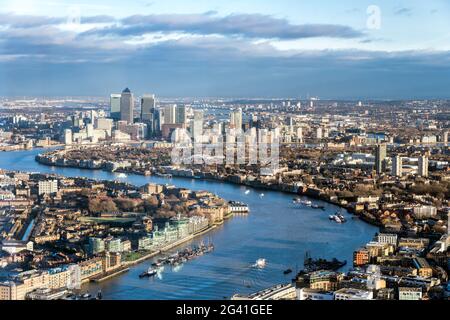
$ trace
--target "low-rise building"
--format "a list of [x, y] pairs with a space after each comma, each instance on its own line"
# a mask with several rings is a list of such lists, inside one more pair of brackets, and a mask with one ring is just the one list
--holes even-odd
[[421, 288], [411, 287], [399, 287], [398, 290], [399, 296], [399, 300], [421, 300], [422, 298], [422, 290]]
[[372, 300], [373, 298], [373, 293], [374, 292], [365, 290], [350, 288], [344, 288], [335, 292], [334, 295], [335, 300]]

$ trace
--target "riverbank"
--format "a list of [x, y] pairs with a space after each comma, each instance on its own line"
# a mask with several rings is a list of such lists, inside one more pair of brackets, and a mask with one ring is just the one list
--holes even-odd
[[[383, 228], [382, 224], [367, 217], [364, 212], [353, 212], [352, 208], [337, 201], [333, 201], [328, 197], [319, 189], [315, 189], [314, 192], [308, 192], [308, 188], [305, 192], [301, 192], [299, 187], [292, 185], [282, 184], [284, 185], [276, 184], [267, 185], [259, 183], [253, 183], [245, 181], [238, 182], [228, 177], [215, 176], [211, 175], [207, 175], [203, 173], [199, 176], [193, 176], [177, 174], [174, 172], [170, 172], [171, 176], [179, 178], [221, 182], [230, 183], [236, 185], [248, 187], [256, 189], [274, 191], [299, 196], [305, 196], [317, 200], [326, 202], [344, 209], [349, 213], [360, 218], [364, 222], [379, 228]], [[62, 167], [71, 168], [91, 170], [100, 170], [108, 172], [108, 170], [101, 168], [94, 168], [65, 163], [66, 162], [53, 162], [43, 155], [36, 155], [35, 160], [39, 163], [48, 166]], [[144, 176], [151, 176], [148, 172], [143, 173], [130, 168], [126, 170], [118, 170], [115, 172], [119, 172]]]
[[145, 261], [158, 256], [168, 251], [172, 250], [181, 245], [209, 232], [213, 230], [218, 226], [214, 225], [210, 226], [203, 230], [197, 233], [178, 240], [163, 247], [157, 251], [151, 252], [146, 255], [141, 257], [136, 260], [124, 262], [122, 266], [128, 266], [126, 267], [137, 265]]

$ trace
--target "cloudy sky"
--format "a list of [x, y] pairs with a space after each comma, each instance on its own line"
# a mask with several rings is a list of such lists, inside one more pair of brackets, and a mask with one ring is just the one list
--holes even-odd
[[107, 95], [129, 86], [136, 94], [155, 93], [160, 96], [235, 97], [298, 97], [317, 96], [322, 98], [351, 99], [441, 98], [450, 97], [450, 3], [445, 0], [340, 0], [194, 0], [137, 0], [126, 1], [80, 0], [76, 1], [36, 0], [0, 0], [0, 96], [16, 96]]

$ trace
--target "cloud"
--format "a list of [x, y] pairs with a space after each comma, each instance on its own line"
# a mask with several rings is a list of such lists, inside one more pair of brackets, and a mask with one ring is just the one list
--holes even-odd
[[364, 36], [363, 32], [354, 29], [348, 26], [331, 24], [291, 24], [288, 20], [276, 18], [268, 15], [256, 14], [232, 14], [224, 17], [218, 16], [214, 11], [201, 14], [170, 14], [148, 15], [134, 15], [123, 19], [118, 23], [110, 27], [87, 31], [91, 34], [125, 36], [139, 36], [146, 33], [159, 32], [180, 32], [204, 35], [218, 34], [228, 36], [239, 36], [251, 38], [274, 39], [297, 39], [321, 37], [342, 38], [356, 38]]
[[[392, 52], [349, 49], [333, 50], [280, 50], [272, 44], [274, 38], [284, 40], [323, 37], [353, 38], [357, 41], [383, 41], [375, 38], [370, 39], [351, 28], [339, 25], [317, 24], [297, 25], [286, 20], [258, 14], [236, 14], [220, 17], [214, 11], [201, 14], [185, 15], [135, 15], [119, 20], [107, 15], [81, 18], [81, 28], [73, 30], [64, 28], [65, 18], [9, 15], [0, 17], [0, 81], [3, 85], [0, 89], [1, 95], [84, 95], [105, 94], [129, 86], [142, 93], [150, 89], [159, 95], [236, 96], [296, 96], [308, 93], [325, 97], [372, 97], [443, 96], [448, 95], [450, 64], [450, 51], [408, 51]], [[97, 24], [93, 30], [89, 24]]]

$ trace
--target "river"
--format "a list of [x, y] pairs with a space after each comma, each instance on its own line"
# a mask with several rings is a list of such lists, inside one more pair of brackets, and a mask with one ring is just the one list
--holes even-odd
[[[243, 201], [249, 205], [251, 212], [248, 216], [236, 216], [215, 230], [179, 247], [178, 249], [203, 241], [212, 241], [215, 246], [214, 252], [190, 261], [175, 270], [168, 266], [163, 273], [154, 279], [139, 279], [138, 274], [150, 266], [152, 259], [132, 268], [129, 272], [99, 284], [88, 284], [82, 289], [94, 293], [101, 288], [104, 299], [225, 299], [236, 293], [250, 293], [276, 284], [289, 282], [294, 274], [284, 275], [283, 270], [290, 268], [295, 271], [302, 267], [305, 252], [309, 251], [313, 257], [346, 259], [349, 264], [343, 269], [351, 267], [353, 250], [371, 240], [378, 228], [348, 216], [348, 222], [342, 225], [329, 221], [328, 216], [339, 210], [336, 206], [318, 201], [314, 201], [326, 207], [325, 211], [302, 207], [292, 204], [293, 195], [280, 192], [254, 189], [222, 182], [179, 178], [169, 179], [131, 175], [125, 180], [139, 186], [149, 182], [164, 184], [168, 183], [193, 190], [208, 190], [228, 200]], [[70, 177], [80, 176], [98, 179], [117, 179], [117, 174], [101, 171], [43, 166], [34, 161], [34, 156], [44, 150], [35, 149], [28, 151], [0, 152], [0, 169], [48, 173], [55, 173]], [[267, 268], [259, 270], [249, 267], [259, 258], [267, 259]]]

